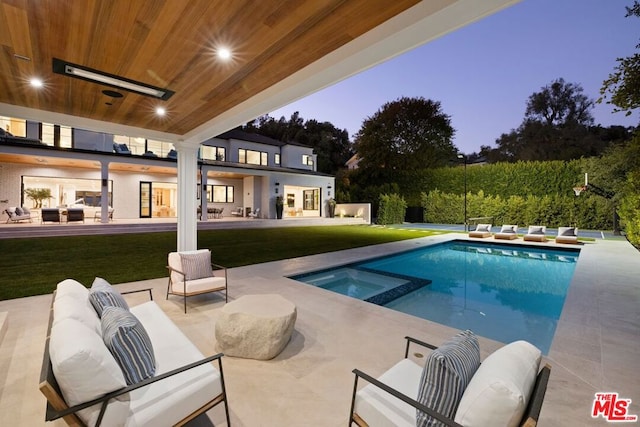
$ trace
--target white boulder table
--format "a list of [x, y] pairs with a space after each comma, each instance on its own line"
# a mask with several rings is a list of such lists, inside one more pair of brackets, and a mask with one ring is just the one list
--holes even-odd
[[295, 324], [297, 313], [296, 306], [288, 300], [277, 294], [265, 294], [261, 295], [244, 295], [234, 301], [228, 303], [223, 307], [215, 325], [215, 333], [218, 350], [228, 356], [266, 360], [274, 358], [284, 349], [291, 337]]

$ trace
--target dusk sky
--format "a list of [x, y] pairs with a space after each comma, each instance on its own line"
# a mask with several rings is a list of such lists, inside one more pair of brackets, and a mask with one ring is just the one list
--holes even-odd
[[[385, 103], [403, 97], [422, 97], [440, 102], [443, 112], [451, 117], [451, 123], [456, 132], [453, 142], [459, 150], [467, 154], [479, 151], [481, 145], [495, 146], [495, 139], [522, 124], [528, 97], [561, 76], [566, 82], [580, 84], [589, 98], [596, 100], [603, 82], [616, 67], [616, 58], [630, 56], [640, 41], [640, 17], [625, 17], [625, 7], [633, 4], [633, 0], [524, 0], [515, 5], [440, 38], [269, 114], [277, 119], [283, 116], [288, 119], [295, 110], [306, 120], [328, 121], [338, 128], [348, 130], [351, 140], [366, 118], [372, 116]], [[612, 113], [612, 106], [602, 103], [591, 110], [596, 124], [634, 126], [639, 124], [638, 112], [627, 117], [622, 113]]]

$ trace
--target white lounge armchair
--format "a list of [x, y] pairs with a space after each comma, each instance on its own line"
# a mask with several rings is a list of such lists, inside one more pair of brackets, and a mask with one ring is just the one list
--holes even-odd
[[528, 229], [527, 234], [524, 235], [523, 238], [526, 241], [531, 241], [544, 242], [547, 240], [546, 235], [546, 226], [529, 226]]
[[[207, 249], [201, 250], [169, 253], [168, 258], [169, 279], [166, 299], [170, 295], [178, 295], [183, 297], [184, 301], [184, 311], [187, 312], [186, 297], [212, 292], [225, 291], [225, 302], [228, 302], [227, 275], [227, 271], [226, 267], [211, 262], [211, 252]], [[214, 267], [217, 269], [218, 275], [214, 275]]]
[[234, 216], [238, 216], [242, 217], [243, 215], [243, 208], [241, 207], [239, 207], [232, 211], [231, 210], [231, 215]]
[[260, 208], [256, 208], [253, 212], [249, 213], [248, 216], [255, 219], [255, 218], [259, 218]]
[[[439, 420], [438, 425], [461, 427], [465, 425], [478, 425], [487, 426], [510, 425], [516, 420], [520, 420], [517, 425], [535, 426], [540, 413], [550, 373], [550, 366], [546, 365], [539, 371], [541, 351], [526, 341], [517, 341], [500, 348], [490, 355], [480, 364], [478, 342], [469, 330], [455, 336], [439, 348], [408, 336], [405, 357], [377, 379], [370, 376], [357, 369], [353, 370], [355, 376], [349, 425], [411, 427], [429, 425], [431, 421]], [[426, 359], [424, 368], [407, 357], [411, 343], [433, 350]], [[358, 391], [358, 378], [370, 383]]]
[[558, 234], [556, 238], [555, 237], [555, 242], [557, 243], [578, 244], [578, 239], [577, 235], [578, 233], [578, 228], [574, 227], [558, 227]]
[[516, 225], [503, 225], [500, 231], [500, 232], [494, 234], [494, 238], [496, 239], [511, 240], [516, 239], [519, 237], [517, 236], [518, 226]]

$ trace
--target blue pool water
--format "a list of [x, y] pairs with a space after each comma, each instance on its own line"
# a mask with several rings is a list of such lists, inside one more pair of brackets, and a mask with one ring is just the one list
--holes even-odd
[[527, 246], [453, 241], [445, 243], [327, 270], [299, 275], [291, 278], [307, 283], [459, 329], [470, 329], [480, 335], [506, 343], [521, 339], [531, 342], [547, 354], [550, 347], [580, 250], [551, 250]]

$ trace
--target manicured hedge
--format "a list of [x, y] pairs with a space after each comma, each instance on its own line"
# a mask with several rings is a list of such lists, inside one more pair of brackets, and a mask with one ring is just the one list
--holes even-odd
[[399, 224], [404, 221], [407, 205], [406, 200], [397, 194], [381, 194], [379, 200], [379, 205], [377, 219], [377, 224], [383, 225], [392, 224]]
[[[572, 225], [582, 228], [595, 229], [611, 229], [613, 224], [613, 207], [611, 202], [604, 198], [584, 193], [580, 196], [555, 194], [542, 196], [530, 195], [525, 196], [513, 195], [507, 197], [486, 195], [482, 190], [475, 194], [467, 193], [467, 214], [469, 218], [486, 217], [492, 217], [491, 222], [496, 225], [507, 224], [517, 224], [523, 226], [538, 224], [553, 227]], [[424, 222], [433, 223], [447, 223], [460, 224], [464, 222], [464, 194], [454, 194], [444, 193], [437, 189], [421, 195], [421, 204], [424, 209]]]

